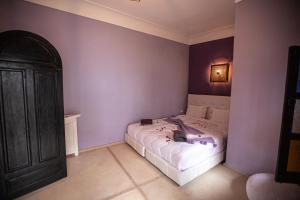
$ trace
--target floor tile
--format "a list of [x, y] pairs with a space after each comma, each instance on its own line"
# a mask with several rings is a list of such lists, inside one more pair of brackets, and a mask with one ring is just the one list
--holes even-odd
[[191, 199], [195, 199], [200, 198], [200, 199], [221, 200], [247, 200], [246, 189], [246, 185], [247, 177], [241, 175], [221, 165], [219, 165], [200, 176], [191, 182], [182, 187], [185, 193], [189, 195]]
[[164, 176], [161, 177], [149, 183], [142, 186], [141, 187], [142, 190], [145, 194], [148, 200], [170, 200], [168, 199], [177, 200], [185, 200], [189, 198], [184, 192], [185, 191], [168, 178]]
[[117, 158], [137, 184], [141, 184], [153, 179], [161, 175], [161, 172], [145, 159], [138, 154], [130, 147], [126, 144], [118, 144], [120, 145], [115, 145], [109, 148], [111, 149], [111, 150]]
[[56, 182], [33, 193], [20, 198], [23, 199], [38, 199], [45, 200], [49, 199], [54, 200], [69, 200], [67, 199], [78, 200], [86, 199], [93, 200], [93, 199], [98, 200], [116, 194], [134, 187], [134, 186], [129, 178], [107, 149], [102, 149], [84, 153], [77, 157], [68, 158], [68, 177], [61, 181]]
[[[19, 198], [26, 200], [70, 200], [107, 200], [110, 198], [114, 200], [145, 200], [139, 188], [140, 188], [148, 200], [247, 200], [245, 188], [247, 177], [244, 176], [222, 165], [215, 167], [184, 186], [180, 187], [163, 174], [137, 153], [126, 144], [121, 144], [110, 147], [83, 153], [78, 157], [72, 157], [67, 159], [68, 173], [68, 177]], [[138, 185], [138, 186], [133, 185], [132, 178]]]
[[133, 190], [132, 190], [123, 194], [120, 195], [116, 197], [111, 199], [112, 200], [145, 200], [145, 199], [140, 192], [136, 189], [135, 189]]
[[141, 187], [144, 192], [149, 200], [162, 200], [166, 199], [183, 200], [236, 200], [247, 200], [245, 188], [247, 178], [221, 165], [219, 165], [184, 186], [180, 187], [175, 183], [166, 177], [162, 177]]

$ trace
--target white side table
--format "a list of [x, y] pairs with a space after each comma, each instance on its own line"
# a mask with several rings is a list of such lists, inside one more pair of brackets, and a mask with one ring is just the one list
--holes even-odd
[[75, 156], [78, 156], [78, 146], [77, 127], [77, 118], [80, 117], [80, 114], [71, 114], [69, 115], [65, 115], [64, 119], [65, 125], [65, 134], [66, 150], [66, 155], [75, 154]]

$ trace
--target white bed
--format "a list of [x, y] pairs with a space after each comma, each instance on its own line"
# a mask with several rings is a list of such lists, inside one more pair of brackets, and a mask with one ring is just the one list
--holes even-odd
[[[154, 120], [153, 125], [141, 126], [139, 122], [128, 126], [128, 130], [125, 136], [125, 141], [136, 150], [139, 154], [143, 156], [179, 185], [183, 185], [215, 166], [224, 160], [224, 153], [226, 145], [227, 131], [227, 121], [223, 122], [209, 120], [188, 115], [182, 115], [175, 117], [182, 120], [187, 125], [198, 129], [204, 133], [205, 137], [212, 137], [217, 145], [215, 147], [211, 144], [204, 145], [199, 143], [191, 144], [184, 142], [175, 142], [167, 138], [173, 135], [172, 130], [176, 130], [177, 126], [166, 122], [162, 119]], [[189, 95], [188, 102], [189, 105], [207, 106], [207, 107], [224, 109], [229, 110], [229, 97], [198, 95]], [[209, 116], [212, 113], [206, 112]]]

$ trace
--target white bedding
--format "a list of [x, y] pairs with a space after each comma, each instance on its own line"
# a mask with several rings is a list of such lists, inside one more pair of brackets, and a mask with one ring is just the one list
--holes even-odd
[[177, 126], [166, 122], [161, 119], [155, 120], [153, 125], [140, 126], [140, 123], [137, 123], [129, 125], [127, 133], [139, 143], [145, 147], [149, 151], [159, 156], [176, 168], [181, 171], [188, 169], [198, 164], [203, 161], [207, 158], [216, 154], [224, 150], [227, 133], [226, 127], [222, 124], [215, 123], [205, 119], [199, 119], [188, 117], [184, 115], [176, 116], [179, 118], [187, 125], [198, 129], [205, 134], [203, 137], [212, 137], [215, 141], [218, 146], [214, 147], [210, 144], [205, 145], [197, 143], [193, 144], [189, 144], [184, 142], [175, 142], [167, 138], [172, 136], [173, 134], [172, 130], [176, 130]]

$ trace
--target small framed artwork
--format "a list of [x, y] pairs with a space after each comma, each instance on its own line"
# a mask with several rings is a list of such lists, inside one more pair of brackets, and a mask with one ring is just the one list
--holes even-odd
[[211, 71], [210, 78], [210, 82], [228, 82], [229, 68], [229, 63], [224, 63], [226, 64], [221, 64], [211, 65]]

